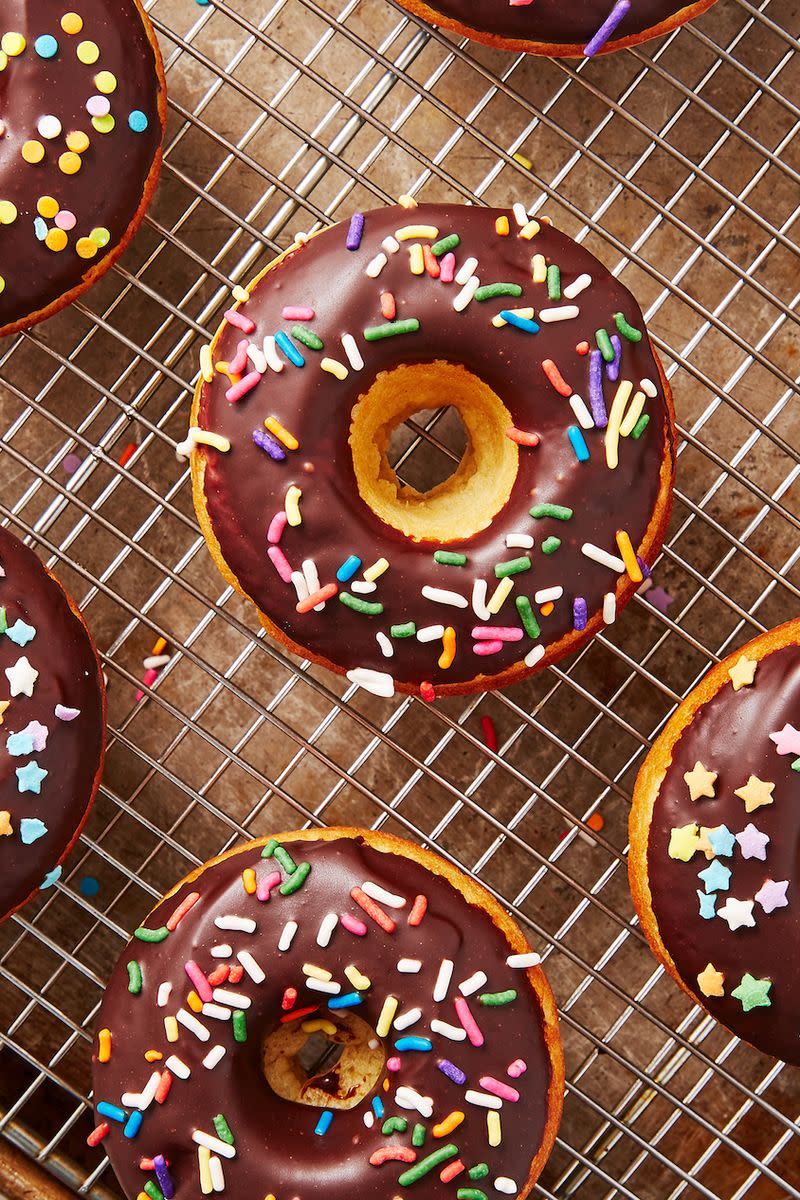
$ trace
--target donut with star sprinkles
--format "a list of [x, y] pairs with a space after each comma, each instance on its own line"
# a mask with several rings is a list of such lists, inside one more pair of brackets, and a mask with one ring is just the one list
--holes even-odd
[[641, 923], [656, 956], [691, 996], [737, 1036], [775, 1057], [800, 1066], [800, 961], [796, 952], [800, 919], [798, 865], [800, 861], [800, 622], [799, 618], [758, 637], [713, 668], [680, 705], [651, 750], [637, 779], [630, 822], [630, 880]]
[[0, 336], [14, 333], [48, 317], [76, 299], [117, 260], [141, 222], [159, 177], [166, 110], [166, 95], [163, 66], [154, 33], [139, 0], [78, 0], [72, 8], [65, 0], [5, 0], [0, 12]]
[[[238, 294], [211, 346], [204, 347], [189, 433], [178, 454], [191, 457], [196, 511], [213, 556], [226, 577], [256, 604], [267, 631], [289, 649], [348, 676], [352, 682], [386, 698], [397, 691], [433, 697], [510, 684], [581, 646], [614, 620], [648, 575], [669, 518], [674, 462], [674, 425], [670, 393], [634, 298], [587, 249], [525, 211], [404, 202], [302, 239]], [[417, 490], [389, 465], [392, 431], [416, 413], [445, 405], [458, 410], [470, 443], [453, 475], [424, 493]]]
[[435, 854], [389, 835], [351, 828], [293, 832], [248, 844], [202, 866], [168, 894], [141, 924], [112, 973], [97, 1019], [93, 1060], [96, 1126], [88, 1141], [107, 1153], [129, 1200], [192, 1200], [217, 1191], [230, 1200], [275, 1197], [388, 1200], [399, 1193], [428, 1200], [485, 1200], [496, 1194], [526, 1197], [552, 1149], [561, 1114], [564, 1071], [555, 1002], [538, 959], [507, 912], [478, 884]]
[[580, 3], [563, 3], [559, 0], [431, 0], [398, 0], [402, 5], [416, 16], [462, 35], [501, 49], [560, 57], [590, 57], [635, 45], [650, 38], [666, 34], [709, 9], [715, 0], [700, 0], [684, 5], [672, 0], [584, 0]]
[[105, 695], [102, 673], [94, 644], [78, 611], [59, 584], [42, 565], [36, 555], [9, 532], [0, 527], [0, 917], [8, 916], [37, 890], [51, 887], [62, 875], [61, 865], [83, 826], [99, 784], [105, 745]]

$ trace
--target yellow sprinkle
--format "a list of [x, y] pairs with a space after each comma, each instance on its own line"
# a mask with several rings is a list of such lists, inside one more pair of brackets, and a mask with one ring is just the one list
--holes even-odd
[[39, 142], [35, 140], [29, 140], [24, 143], [21, 151], [23, 159], [30, 164], [37, 164], [43, 160], [45, 153], [44, 146]]
[[454, 1110], [439, 1123], [432, 1127], [432, 1133], [435, 1138], [440, 1138], [448, 1135], [458, 1127], [465, 1119], [464, 1111]]
[[149, 1049], [144, 1053], [145, 1060], [149, 1063], [155, 1062], [163, 1060], [163, 1055], [160, 1051], [153, 1049]]
[[287, 490], [285, 501], [285, 510], [289, 526], [296, 527], [302, 523], [302, 519], [299, 508], [299, 502], [302, 495], [301, 489], [295, 485], [291, 485]]
[[11, 57], [19, 56], [25, 50], [27, 43], [25, 37], [21, 34], [17, 32], [9, 32], [3, 35], [0, 45], [4, 53]]
[[322, 1032], [330, 1036], [334, 1035], [337, 1031], [337, 1026], [332, 1022], [323, 1018], [318, 1019], [301, 1022], [301, 1027], [304, 1032], [309, 1033]]
[[495, 226], [496, 233], [500, 236], [507, 236], [509, 233], [509, 221], [507, 215], [502, 215], [496, 219]]
[[239, 285], [235, 285], [232, 289], [232, 296], [235, 301], [239, 303], [246, 303], [250, 298], [250, 294], [247, 289]]
[[98, 249], [97, 245], [89, 238], [82, 237], [76, 243], [75, 248], [78, 256], [84, 259], [92, 259], [97, 255]]
[[533, 162], [525, 156], [518, 152], [512, 155], [513, 160], [526, 169], [531, 170], [533, 166]]
[[379, 578], [389, 567], [389, 562], [386, 558], [381, 558], [363, 572], [365, 581], [373, 582]]
[[113, 93], [117, 87], [117, 80], [113, 73], [109, 71], [103, 70], [96, 75], [94, 81], [95, 85], [99, 92], [108, 95]]
[[103, 248], [108, 245], [111, 239], [110, 231], [104, 227], [95, 227], [91, 232], [89, 236], [99, 247]]
[[620, 425], [620, 436], [625, 437], [630, 436], [643, 410], [646, 399], [645, 394], [641, 391], [636, 391], [631, 402]]
[[137, 1200], [149, 1200], [149, 1198], [146, 1193], [140, 1191], [137, 1196]]
[[398, 199], [398, 204], [405, 209], [412, 209], [418, 207], [417, 201], [411, 196], [407, 194], [403, 194]]
[[349, 965], [344, 970], [344, 974], [349, 981], [357, 990], [362, 991], [368, 989], [371, 983], [370, 979], [366, 976], [354, 965]]
[[200, 1013], [203, 1007], [203, 1003], [196, 991], [192, 990], [187, 994], [187, 1004], [192, 1011], [196, 1013]]
[[300, 447], [297, 439], [279, 423], [275, 417], [269, 416], [264, 423], [266, 428], [271, 433], [286, 446], [289, 450], [296, 450]]
[[110, 1030], [107, 1028], [99, 1030], [98, 1039], [98, 1059], [100, 1063], [105, 1063], [109, 1061], [111, 1057], [111, 1048], [112, 1038]]
[[178, 1023], [174, 1016], [165, 1016], [164, 1021], [165, 1031], [167, 1039], [170, 1043], [174, 1043], [178, 1041], [179, 1035]]
[[[525, 308], [514, 309], [508, 310], [518, 316], [532, 321], [536, 312], [533, 307], [527, 307]], [[498, 314], [492, 320], [492, 325], [498, 328], [505, 326], [508, 322]]]
[[235, 383], [239, 381], [241, 377], [230, 372], [228, 361], [220, 360], [215, 364], [215, 370], [219, 373], [227, 377], [231, 383]]
[[89, 148], [90, 140], [87, 134], [79, 130], [68, 132], [65, 141], [69, 150], [77, 154], [82, 154]]
[[82, 161], [78, 153], [66, 152], [59, 157], [58, 164], [61, 171], [65, 174], [70, 176], [78, 173], [81, 169], [82, 165]]
[[519, 231], [519, 237], [530, 241], [540, 230], [540, 225], [538, 221], [534, 220], [530, 220]]
[[320, 981], [329, 982], [332, 978], [332, 973], [323, 968], [311, 963], [304, 963], [302, 966], [303, 973], [308, 977], [316, 979]]
[[346, 379], [349, 373], [347, 368], [339, 361], [326, 356], [320, 362], [321, 369], [333, 375], [340, 380]]
[[83, 25], [83, 20], [76, 12], [67, 12], [61, 19], [61, 27], [64, 32], [70, 35], [75, 35], [82, 31]]
[[84, 41], [78, 44], [76, 53], [79, 60], [86, 65], [92, 65], [97, 62], [100, 56], [100, 51], [98, 46], [92, 41]]
[[615, 469], [618, 464], [618, 456], [620, 428], [625, 408], [632, 391], [633, 384], [627, 380], [623, 380], [619, 385], [611, 406], [605, 437], [605, 444], [607, 464], [610, 469]]
[[46, 195], [39, 198], [37, 205], [37, 211], [39, 215], [46, 219], [53, 219], [59, 211], [60, 207], [56, 199]]
[[508, 576], [500, 581], [486, 607], [492, 615], [496, 615], [500, 609], [513, 588], [513, 582], [512, 578]]
[[492, 1147], [496, 1147], [500, 1145], [502, 1140], [502, 1135], [500, 1115], [497, 1110], [490, 1110], [487, 1114], [487, 1125], [489, 1145]]
[[4, 276], [0, 276], [0, 295], [4, 292], [6, 284]]
[[398, 1008], [398, 999], [392, 995], [388, 995], [385, 1000], [383, 1005], [375, 1028], [376, 1032], [379, 1037], [386, 1037], [389, 1033], [393, 1021]]
[[416, 243], [409, 247], [409, 264], [411, 273], [418, 276], [424, 274], [424, 261], [423, 250], [421, 244]]
[[92, 118], [92, 124], [94, 128], [98, 133], [105, 134], [112, 133], [116, 125], [116, 120], [112, 114], [107, 114], [103, 116], [96, 116]]
[[399, 242], [415, 239], [420, 239], [433, 241], [437, 239], [439, 235], [439, 231], [436, 227], [428, 225], [409, 225], [395, 231], [395, 237]]
[[643, 575], [638, 563], [630, 538], [627, 532], [619, 529], [616, 533], [616, 542], [630, 579], [635, 582], [642, 582]]
[[163, 637], [159, 637], [151, 650], [151, 656], [157, 656], [163, 654], [167, 647], [167, 640]]
[[257, 886], [256, 875], [254, 868], [246, 868], [242, 873], [242, 880], [245, 892], [249, 895], [255, 894]]
[[15, 205], [9, 201], [4, 200], [0, 202], [0, 224], [7, 225], [13, 224], [16, 220], [18, 215], [18, 211]]
[[546, 282], [547, 276], [547, 265], [544, 255], [540, 254], [535, 254], [532, 260], [532, 274], [533, 282], [538, 283]]
[[440, 669], [448, 669], [452, 664], [454, 660], [456, 649], [456, 635], [454, 627], [447, 627], [444, 631], [442, 641], [443, 645], [443, 649], [438, 661], [438, 665]]
[[210, 1160], [211, 1154], [209, 1148], [204, 1146], [198, 1146], [198, 1158], [201, 1194], [204, 1195], [210, 1195], [213, 1191], [213, 1184], [210, 1169]]
[[58, 228], [54, 228], [49, 230], [45, 238], [45, 244], [51, 251], [60, 252], [66, 248], [68, 243], [68, 237], [66, 232]]
[[214, 375], [214, 370], [211, 347], [207, 344], [200, 349], [200, 369], [202, 377], [205, 382], [209, 383], [213, 381]]

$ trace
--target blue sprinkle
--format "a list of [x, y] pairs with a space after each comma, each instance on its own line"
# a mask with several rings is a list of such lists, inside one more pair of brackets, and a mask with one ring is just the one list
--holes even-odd
[[362, 565], [362, 560], [358, 557], [354, 555], [350, 555], [339, 568], [336, 573], [336, 578], [341, 582], [347, 582], [355, 575]]
[[14, 624], [5, 631], [7, 636], [18, 646], [23, 647], [33, 640], [37, 632], [35, 627], [19, 619]]
[[728, 890], [731, 874], [731, 870], [718, 860], [714, 859], [705, 869], [699, 872], [699, 878], [703, 881], [706, 893], [711, 893]]
[[462, 1087], [467, 1081], [467, 1076], [463, 1071], [450, 1061], [445, 1059], [440, 1059], [437, 1063], [437, 1068], [453, 1082]]
[[38, 818], [22, 818], [19, 824], [20, 837], [24, 845], [28, 845], [38, 840], [48, 832], [47, 826]]
[[149, 125], [149, 120], [145, 113], [140, 110], [133, 110], [130, 114], [128, 120], [129, 128], [136, 133], [142, 133], [146, 131]]
[[37, 240], [41, 241], [45, 241], [48, 231], [47, 225], [43, 218], [37, 216], [34, 220], [34, 230]]
[[143, 1120], [143, 1113], [139, 1110], [135, 1110], [131, 1114], [123, 1128], [123, 1133], [125, 1137], [132, 1139], [136, 1137], [141, 1127]]
[[[35, 760], [31, 760], [22, 767], [16, 768], [18, 793], [30, 792], [39, 795], [41, 791], [41, 783], [48, 774], [46, 770], [39, 767]], [[42, 832], [37, 832], [29, 839], [32, 841], [41, 836], [47, 829], [42, 825]], [[43, 823], [37, 822], [37, 827]]]
[[711, 848], [716, 855], [722, 857], [728, 857], [732, 855], [733, 849], [736, 842], [735, 837], [725, 824], [715, 828], [709, 829], [707, 835], [708, 841]]
[[278, 441], [265, 431], [261, 429], [255, 429], [252, 435], [253, 441], [257, 446], [263, 450], [275, 461], [284, 461], [286, 457], [285, 451]]
[[331, 998], [327, 1005], [331, 1009], [339, 1009], [357, 1006], [363, 1002], [363, 997], [354, 991], [346, 994]]
[[13, 757], [27, 756], [33, 753], [34, 745], [34, 740], [32, 735], [26, 729], [17, 733], [9, 734], [6, 743], [6, 748], [9, 755]]
[[371, 1105], [376, 1118], [376, 1119], [381, 1120], [384, 1115], [384, 1106], [380, 1096], [374, 1096], [371, 1102]]
[[320, 1116], [314, 1131], [316, 1135], [322, 1136], [327, 1133], [333, 1120], [333, 1112], [330, 1110], [323, 1110]]
[[590, 456], [588, 447], [582, 432], [577, 426], [570, 426], [568, 429], [568, 436], [573, 449], [579, 462], [584, 462], [588, 460]]
[[57, 865], [52, 871], [48, 872], [40, 886], [40, 890], [45, 890], [53, 886], [61, 878], [63, 871], [62, 865]]
[[540, 329], [539, 324], [530, 319], [522, 317], [509, 310], [501, 310], [499, 315], [507, 324], [525, 331], [529, 333], [538, 333]]
[[51, 59], [57, 54], [59, 47], [57, 40], [51, 35], [42, 35], [35, 40], [34, 47], [36, 53], [43, 59]]
[[394, 1044], [396, 1049], [401, 1052], [406, 1051], [430, 1051], [432, 1048], [432, 1043], [430, 1039], [417, 1036], [409, 1036], [398, 1039]]
[[116, 1122], [123, 1123], [127, 1121], [127, 1113], [121, 1108], [108, 1102], [102, 1101], [97, 1104], [97, 1114]]
[[85, 876], [79, 882], [79, 891], [84, 897], [91, 898], [97, 895], [100, 890], [100, 883], [94, 876]]
[[699, 915], [706, 920], [713, 919], [716, 915], [716, 893], [707, 894], [697, 890], [697, 894], [699, 901]]
[[305, 364], [305, 359], [284, 331], [278, 331], [275, 335], [275, 340], [276, 344], [283, 352], [288, 359], [297, 367], [303, 367]]

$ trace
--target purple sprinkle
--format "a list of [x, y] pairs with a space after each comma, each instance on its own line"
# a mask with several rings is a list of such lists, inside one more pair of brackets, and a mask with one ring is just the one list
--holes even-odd
[[615, 357], [611, 363], [606, 364], [606, 368], [608, 379], [613, 382], [618, 379], [621, 359], [621, 342], [618, 335], [614, 334], [610, 336], [610, 341], [614, 349]]
[[363, 234], [365, 222], [365, 216], [361, 213], [356, 213], [352, 216], [346, 240], [346, 246], [347, 250], [352, 251], [359, 249]]
[[602, 356], [600, 350], [592, 350], [590, 354], [589, 375], [589, 401], [595, 426], [601, 429], [607, 427], [608, 419], [603, 392], [602, 363]]
[[573, 607], [573, 626], [576, 631], [582, 631], [586, 628], [587, 622], [587, 601], [582, 597], [579, 596], [574, 598]]
[[160, 1154], [153, 1157], [154, 1171], [165, 1200], [172, 1200], [175, 1195], [175, 1188], [163, 1155]]
[[54, 711], [57, 718], [62, 721], [68, 722], [77, 718], [80, 714], [80, 709], [57, 704]]
[[604, 46], [623, 19], [631, 7], [631, 0], [617, 0], [608, 17], [585, 47], [583, 53], [586, 58], [594, 56]]
[[448, 1077], [451, 1081], [460, 1086], [462, 1086], [467, 1082], [467, 1078], [466, 1074], [451, 1062], [445, 1059], [440, 1059], [437, 1064], [439, 1070]]
[[62, 465], [65, 474], [70, 475], [74, 474], [80, 466], [82, 461], [78, 455], [74, 454], [67, 454], [63, 460]]
[[253, 441], [258, 447], [262, 449], [275, 461], [284, 461], [286, 457], [285, 452], [278, 441], [265, 431], [260, 429], [255, 429], [252, 435]]
[[643, 559], [637, 554], [636, 559], [645, 580], [650, 579], [652, 575], [652, 573], [650, 569]]

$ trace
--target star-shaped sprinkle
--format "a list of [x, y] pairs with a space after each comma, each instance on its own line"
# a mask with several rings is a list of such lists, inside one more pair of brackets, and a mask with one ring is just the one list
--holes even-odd
[[9, 681], [11, 696], [25, 695], [31, 698], [39, 673], [30, 663], [26, 656], [21, 656], [13, 666], [5, 669], [5, 674]]
[[699, 872], [699, 877], [703, 882], [707, 893], [720, 891], [728, 890], [731, 874], [731, 870], [716, 858], [708, 867]]
[[65, 722], [69, 722], [77, 718], [80, 714], [81, 710], [77, 708], [71, 708], [57, 703], [54, 710], [56, 718]]
[[23, 647], [33, 640], [36, 635], [36, 628], [19, 619], [12, 626], [6, 629], [6, 635], [18, 646]]
[[48, 727], [36, 720], [32, 720], [28, 724], [21, 732], [31, 737], [33, 744], [33, 751], [40, 752], [45, 749], [49, 732]]
[[767, 914], [771, 913], [774, 909], [787, 906], [788, 902], [786, 895], [789, 880], [775, 881], [768, 878], [755, 895], [755, 899]]
[[746, 813], [750, 813], [763, 806], [772, 804], [775, 784], [771, 782], [763, 781], [754, 775], [750, 775], [747, 784], [735, 790], [734, 794], [744, 800]]
[[63, 870], [62, 866], [59, 865], [49, 872], [46, 875], [40, 886], [40, 890], [45, 890], [51, 887], [61, 878]]
[[715, 856], [708, 837], [709, 827], [700, 826], [698, 836], [698, 850], [703, 853], [706, 859], [710, 862]]
[[6, 740], [6, 748], [9, 755], [13, 757], [18, 757], [30, 755], [33, 751], [34, 747], [34, 740], [31, 734], [26, 731], [22, 731], [9, 734]]
[[2, 726], [4, 722], [4, 716], [10, 704], [10, 700], [0, 700], [0, 726]]
[[45, 835], [48, 831], [47, 826], [39, 818], [23, 818], [20, 822], [19, 829], [22, 842], [26, 845], [33, 843]]
[[11, 824], [11, 813], [7, 810], [0, 810], [0, 836], [9, 836], [14, 832]]
[[671, 858], [686, 862], [690, 861], [699, 848], [698, 827], [696, 823], [691, 823], [681, 827], [675, 827], [671, 831], [668, 853]]
[[770, 1006], [771, 1002], [767, 996], [772, 985], [772, 981], [768, 979], [757, 979], [748, 973], [744, 973], [740, 985], [730, 993], [741, 1002], [743, 1010], [747, 1012], [756, 1007]]
[[646, 597], [647, 601], [653, 605], [657, 610], [666, 615], [669, 606], [674, 602], [674, 598], [659, 585], [649, 588]]
[[725, 824], [707, 830], [707, 839], [714, 854], [721, 857], [728, 857], [732, 855], [733, 849], [736, 842], [735, 837]]
[[724, 975], [709, 962], [706, 967], [701, 973], [697, 975], [697, 983], [703, 995], [707, 996], [720, 997], [724, 996]]
[[31, 792], [38, 795], [41, 791], [41, 783], [48, 774], [47, 770], [41, 769], [33, 759], [22, 767], [16, 768], [19, 793]]
[[800, 730], [796, 729], [793, 725], [786, 723], [782, 729], [769, 734], [770, 740], [775, 744], [776, 750], [779, 755], [787, 755], [789, 754], [800, 755]]
[[741, 901], [733, 897], [728, 897], [725, 904], [717, 910], [717, 914], [727, 922], [732, 932], [742, 927], [754, 927], [756, 923], [753, 914], [754, 900]]
[[689, 789], [690, 798], [693, 803], [702, 797], [715, 798], [714, 785], [719, 773], [709, 770], [698, 760], [691, 771], [685, 772], [683, 777]]
[[766, 847], [770, 840], [769, 836], [761, 831], [750, 822], [742, 831], [735, 835], [744, 859], [750, 859], [755, 858], [763, 861], [766, 857]]
[[729, 668], [728, 673], [732, 683], [734, 691], [737, 692], [744, 686], [749, 686], [753, 684], [758, 663], [756, 659], [750, 659], [745, 655], [741, 655], [732, 668]]
[[700, 917], [706, 920], [713, 919], [716, 915], [716, 905], [717, 897], [716, 893], [706, 893], [697, 889], [696, 893], [699, 901], [699, 913]]

